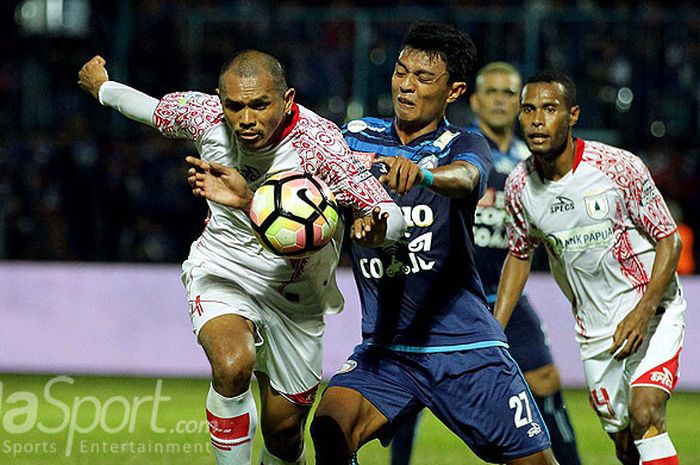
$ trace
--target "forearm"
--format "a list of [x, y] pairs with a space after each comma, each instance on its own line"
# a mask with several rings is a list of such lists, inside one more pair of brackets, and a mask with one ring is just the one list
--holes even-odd
[[509, 254], [505, 260], [498, 288], [496, 301], [494, 309], [494, 315], [504, 329], [505, 328], [521, 295], [530, 273], [531, 265], [531, 259], [521, 259]]
[[681, 249], [681, 242], [679, 234], [676, 232], [667, 237], [658, 241], [656, 248], [656, 253], [652, 268], [651, 278], [640, 301], [639, 306], [645, 306], [651, 311], [655, 312], [665, 292], [675, 275]]
[[463, 161], [456, 161], [448, 165], [435, 168], [430, 170], [433, 176], [433, 183], [429, 188], [442, 195], [453, 198], [461, 198], [466, 197], [479, 187], [479, 182], [480, 174], [478, 169], [470, 163]]
[[101, 104], [115, 109], [125, 116], [133, 120], [149, 126], [154, 127], [153, 115], [159, 102], [159, 100], [137, 90], [123, 84], [113, 81], [106, 81], [99, 87], [99, 100]]

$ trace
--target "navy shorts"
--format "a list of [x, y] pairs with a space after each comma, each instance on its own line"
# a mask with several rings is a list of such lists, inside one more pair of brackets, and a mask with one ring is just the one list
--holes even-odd
[[484, 461], [500, 462], [529, 455], [550, 447], [549, 434], [520, 370], [504, 347], [492, 347], [454, 352], [421, 354], [391, 351], [373, 347], [364, 343], [357, 346], [352, 355], [340, 371], [333, 376], [328, 385], [349, 388], [358, 392], [378, 409], [389, 421], [388, 427], [380, 433], [380, 439], [385, 446], [390, 442], [396, 427], [404, 417], [414, 415], [425, 406], [453, 432], [459, 437]]
[[531, 371], [553, 363], [551, 353], [541, 321], [527, 299], [523, 297], [519, 301], [505, 329], [505, 333], [510, 347], [509, 352], [524, 372]]

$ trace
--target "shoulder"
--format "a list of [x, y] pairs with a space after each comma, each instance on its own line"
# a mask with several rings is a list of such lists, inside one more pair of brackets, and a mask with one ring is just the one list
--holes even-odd
[[584, 149], [581, 161], [591, 167], [599, 171], [607, 177], [614, 183], [622, 187], [627, 187], [632, 181], [642, 177], [646, 177], [648, 172], [644, 163], [638, 156], [626, 150], [600, 142], [592, 141], [585, 141]]
[[342, 135], [339, 127], [331, 121], [319, 115], [307, 108], [297, 104], [299, 111], [299, 119], [296, 125], [297, 136], [310, 142], [317, 142], [321, 143], [325, 140], [342, 140]]
[[218, 96], [194, 91], [167, 93], [160, 101], [154, 113], [154, 124], [165, 136], [177, 138], [197, 139], [210, 128], [223, 120], [223, 111]]
[[449, 149], [453, 157], [457, 157], [463, 155], [473, 154], [481, 158], [491, 159], [491, 150], [485, 137], [480, 132], [473, 130], [460, 128], [453, 126], [447, 126], [443, 132], [435, 140], [434, 145], [449, 147]]

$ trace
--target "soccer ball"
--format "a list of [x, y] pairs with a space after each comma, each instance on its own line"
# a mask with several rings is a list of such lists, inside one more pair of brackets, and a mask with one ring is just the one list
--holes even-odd
[[339, 217], [338, 209], [334, 196], [326, 184], [316, 177], [300, 171], [285, 171], [274, 175], [267, 179], [255, 192], [250, 207], [250, 214], [253, 230], [260, 243], [268, 250], [277, 255], [295, 258], [303, 258], [320, 249], [331, 240], [335, 232]]

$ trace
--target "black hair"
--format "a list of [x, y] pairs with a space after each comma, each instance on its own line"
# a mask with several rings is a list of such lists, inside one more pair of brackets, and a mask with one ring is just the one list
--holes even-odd
[[269, 73], [276, 87], [283, 93], [288, 89], [285, 70], [282, 64], [274, 57], [268, 53], [256, 50], [245, 50], [235, 54], [222, 65], [219, 77], [219, 87], [222, 88], [222, 79], [223, 75], [230, 71], [234, 72], [239, 76], [244, 76], [246, 77], [255, 76], [263, 72]]
[[556, 83], [561, 84], [564, 89], [564, 98], [568, 108], [570, 109], [577, 105], [577, 93], [575, 83], [569, 76], [562, 72], [551, 70], [545, 70], [539, 72], [527, 79], [524, 85], [535, 83], [540, 83], [544, 82], [549, 83]]
[[438, 56], [445, 62], [448, 74], [449, 82], [466, 82], [476, 60], [476, 47], [468, 34], [458, 30], [452, 26], [440, 23], [419, 22], [411, 25], [404, 39], [402, 48], [408, 47], [425, 52], [432, 59]]

